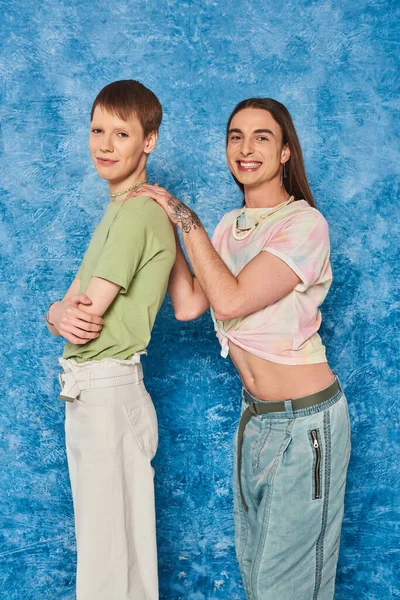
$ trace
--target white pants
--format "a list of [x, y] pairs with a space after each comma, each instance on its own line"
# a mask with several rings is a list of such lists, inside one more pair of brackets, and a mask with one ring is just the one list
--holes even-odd
[[60, 378], [63, 385], [62, 399], [67, 399], [65, 427], [67, 454], [74, 506], [77, 547], [77, 600], [158, 600], [158, 586], [153, 473], [150, 462], [156, 452], [158, 441], [157, 417], [151, 398], [145, 389], [139, 354], [128, 361], [107, 359], [79, 364], [72, 360], [59, 359], [64, 371]]

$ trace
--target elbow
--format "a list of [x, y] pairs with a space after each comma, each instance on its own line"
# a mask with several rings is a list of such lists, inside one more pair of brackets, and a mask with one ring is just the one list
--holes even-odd
[[230, 311], [223, 312], [215, 311], [214, 309], [214, 314], [216, 319], [219, 321], [223, 322], [224, 321], [228, 321], [236, 318], [240, 316], [235, 313], [229, 312]]
[[178, 310], [174, 310], [174, 313], [176, 320], [181, 321], [185, 321], [192, 320], [188, 317], [188, 313], [184, 312], [186, 311]]
[[175, 318], [179, 321], [190, 321], [196, 319], [199, 315], [200, 317], [200, 313], [193, 311], [180, 308], [181, 309], [175, 309], [174, 312]]
[[234, 319], [242, 316], [238, 310], [234, 307], [223, 304], [217, 307], [213, 306], [215, 318], [219, 321], [226, 321]]
[[228, 321], [245, 315], [246, 313], [245, 301], [240, 296], [238, 293], [227, 293], [224, 295], [218, 295], [211, 304], [215, 316], [218, 321]]
[[178, 321], [191, 321], [196, 319], [202, 315], [209, 307], [209, 303], [203, 297], [197, 298], [189, 298], [185, 297], [184, 299], [172, 299], [172, 303], [175, 317]]
[[226, 314], [219, 311], [214, 308], [213, 309], [214, 315], [217, 320], [223, 322], [221, 321], [229, 320], [229, 317], [226, 316]]
[[217, 307], [213, 307], [214, 315], [218, 321], [227, 321], [239, 318], [243, 318], [254, 312], [246, 306], [240, 305], [229, 304], [225, 303]]

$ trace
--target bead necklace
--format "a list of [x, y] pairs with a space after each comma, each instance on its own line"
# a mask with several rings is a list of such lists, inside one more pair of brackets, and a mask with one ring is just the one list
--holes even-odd
[[135, 190], [141, 185], [148, 182], [146, 178], [145, 180], [141, 181], [124, 191], [119, 192], [111, 194], [110, 192], [109, 196], [110, 194], [110, 198], [115, 198], [123, 195], [131, 191]]
[[287, 200], [282, 203], [278, 205], [271, 211], [266, 213], [260, 214], [257, 220], [252, 227], [248, 228], [242, 228], [238, 225], [240, 220], [245, 214], [246, 206], [242, 210], [237, 216], [234, 221], [232, 227], [232, 231], [233, 237], [237, 240], [242, 240], [247, 238], [259, 225], [261, 223], [270, 216], [282, 208], [288, 205], [294, 201], [294, 196], [290, 196]]

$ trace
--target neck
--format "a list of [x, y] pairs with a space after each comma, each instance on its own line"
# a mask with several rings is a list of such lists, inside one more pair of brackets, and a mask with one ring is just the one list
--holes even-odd
[[289, 195], [284, 186], [280, 184], [280, 179], [275, 178], [274, 180], [264, 183], [258, 187], [245, 186], [244, 190], [245, 202], [247, 208], [267, 208], [277, 206], [286, 200], [289, 196]]
[[129, 192], [125, 191], [131, 188], [138, 183], [142, 181], [147, 179], [146, 172], [146, 167], [136, 171], [129, 176], [129, 177], [122, 180], [108, 182], [109, 186], [109, 195], [114, 194], [122, 192], [127, 192], [116, 197], [110, 199], [112, 201], [125, 199]]

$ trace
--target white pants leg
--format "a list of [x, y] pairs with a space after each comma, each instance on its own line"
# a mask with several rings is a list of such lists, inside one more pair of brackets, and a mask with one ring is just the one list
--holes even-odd
[[[158, 600], [157, 558], [155, 528], [154, 487], [153, 483], [154, 473], [150, 462], [156, 452], [158, 440], [157, 419], [153, 403], [141, 380], [136, 383], [80, 391], [80, 398], [71, 403], [66, 402], [66, 443], [74, 505], [78, 560], [77, 575], [77, 600]], [[98, 362], [94, 367], [97, 373], [100, 366]], [[90, 363], [85, 363], [85, 369], [90, 369]], [[80, 364], [79, 374], [84, 373]]]

